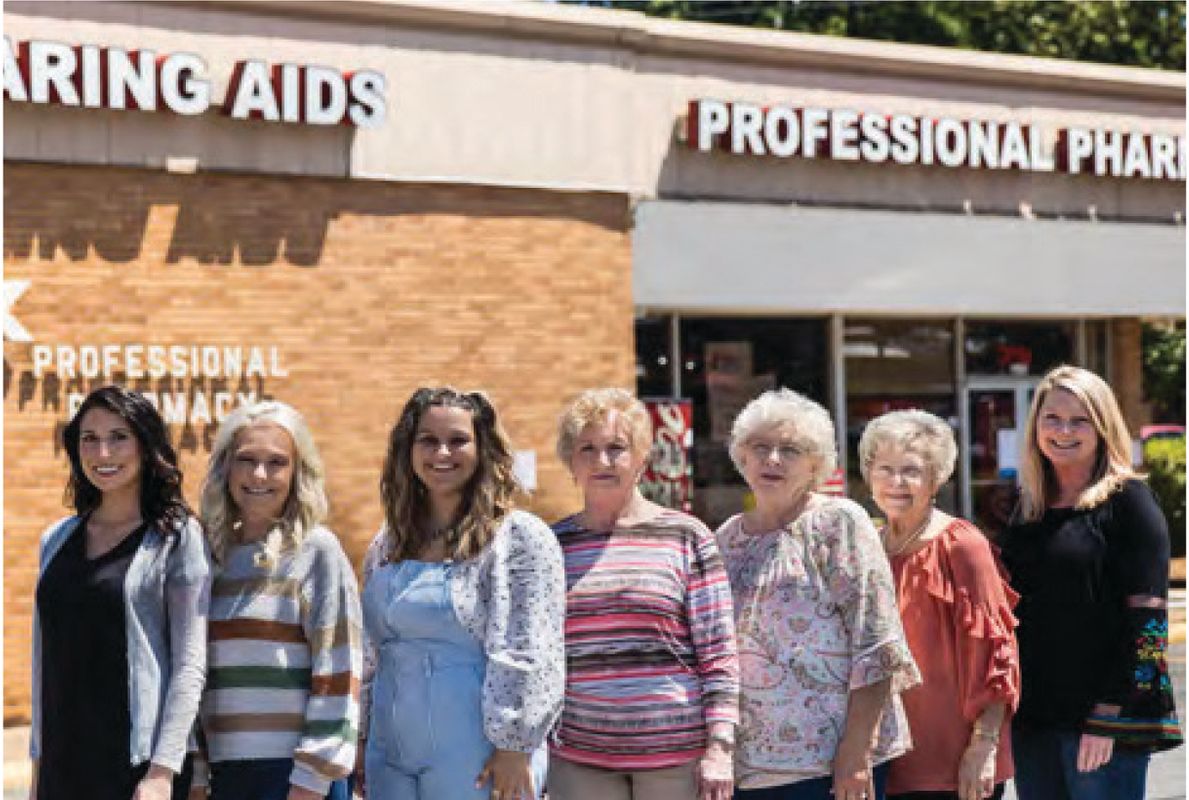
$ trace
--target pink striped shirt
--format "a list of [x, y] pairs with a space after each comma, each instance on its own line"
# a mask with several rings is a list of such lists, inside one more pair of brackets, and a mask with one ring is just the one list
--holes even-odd
[[589, 531], [572, 516], [554, 525], [565, 559], [567, 583], [566, 653], [567, 677], [564, 710], [552, 741], [553, 753], [572, 762], [618, 770], [658, 769], [688, 763], [705, 750], [708, 722], [738, 723], [738, 665], [730, 589], [713, 534], [699, 521], [679, 512], [665, 511], [646, 523], [610, 531]]

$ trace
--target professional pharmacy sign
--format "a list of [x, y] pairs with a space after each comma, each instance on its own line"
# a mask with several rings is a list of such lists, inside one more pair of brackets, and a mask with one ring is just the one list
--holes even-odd
[[[87, 44], [77, 46], [45, 40], [12, 41], [7, 35], [4, 39], [3, 84], [4, 99], [16, 102], [118, 110], [167, 111], [181, 115], [200, 115], [210, 108], [214, 92], [205, 61], [193, 53], [160, 54], [150, 50], [131, 50]], [[233, 119], [251, 119], [311, 125], [349, 125], [372, 128], [382, 125], [386, 117], [384, 74], [371, 70], [344, 72], [330, 67], [287, 63], [272, 64], [261, 60], [242, 60], [235, 64], [221, 111]]]
[[724, 150], [735, 155], [816, 158], [858, 162], [1029, 171], [1186, 181], [1186, 137], [1173, 134], [1129, 132], [1103, 128], [1071, 127], [1059, 130], [1054, 141], [1039, 126], [1015, 121], [986, 121], [866, 113], [853, 110], [754, 104], [699, 98], [690, 102], [684, 141], [698, 151]]

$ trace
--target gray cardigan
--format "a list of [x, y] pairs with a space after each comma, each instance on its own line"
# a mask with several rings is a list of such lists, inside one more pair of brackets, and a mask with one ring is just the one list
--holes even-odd
[[[487, 661], [482, 696], [484, 735], [498, 749], [530, 753], [542, 744], [560, 715], [565, 684], [564, 634], [565, 606], [565, 572], [561, 549], [551, 529], [540, 518], [523, 511], [513, 511], [503, 520], [491, 541], [478, 556], [455, 564], [450, 583], [452, 604], [458, 620], [484, 648]], [[370, 687], [375, 668], [375, 652], [365, 633], [362, 731], [366, 736], [371, 694]], [[364, 584], [383, 562], [384, 529], [380, 530], [364, 558]]]
[[[129, 566], [124, 583], [126, 636], [128, 651], [131, 764], [136, 765], [148, 760], [179, 773], [187, 751], [205, 681], [207, 624], [211, 578], [210, 554], [200, 524], [192, 518], [172, 536], [150, 526]], [[30, 756], [39, 758], [41, 738], [41, 630], [34, 602], [33, 627], [32, 718]], [[81, 520], [70, 516], [49, 527], [41, 538], [39, 579]]]

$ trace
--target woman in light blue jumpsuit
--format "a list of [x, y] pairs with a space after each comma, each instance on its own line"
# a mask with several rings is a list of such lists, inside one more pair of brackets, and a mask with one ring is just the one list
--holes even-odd
[[550, 529], [533, 515], [511, 509], [515, 485], [511, 469], [511, 450], [489, 402], [482, 394], [443, 389], [419, 389], [409, 401], [391, 434], [382, 483], [386, 521], [365, 558], [363, 604], [367, 643], [364, 700], [366, 714], [363, 775], [368, 800], [517, 800], [541, 795], [546, 764], [544, 741], [560, 710], [564, 681], [564, 573], [561, 552]]

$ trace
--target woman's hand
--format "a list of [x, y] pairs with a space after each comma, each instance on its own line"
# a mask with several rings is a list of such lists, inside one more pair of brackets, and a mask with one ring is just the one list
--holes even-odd
[[875, 796], [868, 753], [864, 751], [849, 756], [841, 747], [836, 755], [833, 767], [833, 800], [872, 800]]
[[703, 756], [698, 762], [697, 777], [699, 800], [730, 800], [734, 791], [733, 766], [733, 755], [723, 744], [715, 740], [711, 740]]
[[1100, 768], [1110, 761], [1113, 751], [1113, 739], [1109, 737], [1104, 737], [1088, 734], [1082, 734], [1080, 741], [1077, 759], [1077, 768], [1079, 772], [1091, 772]]
[[171, 800], [174, 772], [158, 764], [152, 764], [145, 776], [137, 785], [132, 800]]
[[286, 800], [324, 800], [324, 795], [318, 793], [303, 787], [291, 784]]
[[530, 766], [530, 754], [516, 751], [501, 750], [496, 749], [485, 764], [475, 783], [477, 790], [490, 780], [492, 800], [530, 800], [535, 797], [532, 774]]
[[983, 800], [994, 793], [997, 745], [995, 741], [976, 735], [970, 741], [960, 761], [958, 775], [958, 795], [961, 800]]

